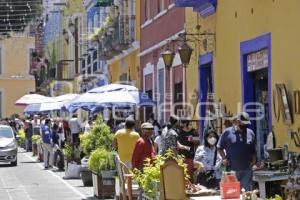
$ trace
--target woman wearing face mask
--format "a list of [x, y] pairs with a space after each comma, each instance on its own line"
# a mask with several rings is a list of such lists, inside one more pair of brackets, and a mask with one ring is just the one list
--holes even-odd
[[220, 168], [222, 163], [222, 159], [217, 150], [216, 145], [218, 141], [219, 138], [217, 134], [214, 130], [209, 130], [206, 134], [204, 138], [204, 145], [198, 147], [195, 154], [194, 163], [199, 166], [203, 166], [199, 173], [197, 177], [197, 182], [209, 188], [218, 188], [221, 177], [221, 172]]

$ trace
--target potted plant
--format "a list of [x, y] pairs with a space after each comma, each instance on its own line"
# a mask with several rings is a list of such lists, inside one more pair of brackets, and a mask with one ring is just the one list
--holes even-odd
[[110, 152], [103, 148], [99, 148], [92, 152], [91, 156], [90, 156], [88, 164], [89, 168], [93, 173], [92, 178], [93, 176], [93, 180], [94, 194], [97, 197], [110, 197], [114, 196], [115, 192], [115, 186], [114, 177], [116, 174], [114, 158], [114, 153]]
[[19, 136], [19, 140], [17, 141], [19, 141], [19, 145], [21, 148], [25, 148], [25, 133], [24, 129], [19, 129], [17, 135]]
[[[110, 129], [104, 122], [101, 116], [100, 116], [96, 119], [95, 123], [92, 128], [89, 132], [80, 136], [80, 144], [83, 152], [86, 156], [85, 157], [82, 161], [89, 159], [91, 152], [99, 148], [103, 148], [109, 151], [113, 150], [112, 149], [112, 143], [113, 135], [110, 131]], [[92, 171], [86, 166], [82, 166], [81, 175], [82, 180], [84, 184], [84, 185], [88, 183], [92, 182]], [[81, 165], [84, 165], [83, 161]]]
[[159, 200], [160, 186], [160, 169], [161, 167], [167, 159], [172, 158], [173, 158], [177, 161], [178, 165], [182, 166], [184, 169], [185, 179], [188, 180], [189, 178], [187, 167], [187, 166], [184, 161], [184, 157], [180, 155], [175, 155], [173, 151], [172, 150], [168, 150], [166, 154], [162, 156], [163, 155], [158, 155], [154, 161], [153, 162], [149, 159], [146, 160], [146, 163], [144, 167], [142, 172], [136, 169], [133, 170], [133, 179], [139, 183], [139, 184], [142, 188], [144, 192], [144, 199], [151, 200]]
[[79, 147], [74, 146], [74, 148], [71, 144], [67, 143], [66, 143], [63, 149], [64, 159], [65, 177], [63, 178], [80, 178], [80, 172], [81, 168], [80, 161], [80, 156], [81, 152]]
[[39, 155], [38, 154], [38, 148], [37, 144], [38, 140], [42, 137], [39, 135], [33, 135], [32, 138], [32, 148], [33, 156]]
[[90, 151], [90, 137], [91, 139], [89, 132], [88, 134], [84, 134], [80, 135], [80, 143], [83, 151], [86, 156], [81, 160], [81, 169], [80, 176], [82, 180], [84, 186], [93, 186], [92, 179], [92, 173], [90, 169], [89, 171], [88, 164], [88, 155]]

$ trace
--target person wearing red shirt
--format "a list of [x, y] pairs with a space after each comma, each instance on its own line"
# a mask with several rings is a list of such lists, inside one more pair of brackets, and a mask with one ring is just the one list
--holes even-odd
[[148, 159], [154, 160], [156, 155], [155, 153], [153, 141], [152, 142], [151, 137], [153, 133], [154, 128], [152, 124], [150, 123], [144, 123], [141, 125], [142, 133], [142, 137], [138, 139], [137, 143], [136, 143], [132, 157], [132, 167], [137, 169], [142, 170], [144, 166], [145, 159], [150, 158]]

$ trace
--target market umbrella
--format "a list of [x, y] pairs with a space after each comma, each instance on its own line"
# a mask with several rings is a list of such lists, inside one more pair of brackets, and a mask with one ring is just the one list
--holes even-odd
[[82, 109], [91, 111], [98, 107], [117, 107], [119, 108], [131, 106], [154, 106], [154, 102], [149, 98], [147, 94], [142, 93], [137, 90], [139, 89], [128, 91], [125, 89], [119, 89], [121, 90], [110, 91], [108, 92], [92, 93], [89, 91], [86, 93], [73, 100], [70, 104], [68, 108], [69, 111], [72, 112], [76, 111], [78, 108], [82, 108]]
[[24, 113], [29, 114], [45, 113], [53, 111], [57, 111], [61, 110], [61, 104], [57, 102], [45, 102], [43, 103], [31, 104], [27, 106], [24, 110]]
[[107, 85], [95, 88], [88, 91], [88, 93], [101, 93], [106, 92], [119, 91], [123, 90], [130, 91], [138, 91], [138, 88], [135, 87], [130, 85], [120, 84], [110, 84], [108, 85]]
[[68, 102], [72, 100], [78, 96], [80, 95], [78, 94], [68, 93], [70, 94], [65, 94], [60, 96], [52, 97], [54, 102]]
[[30, 104], [33, 104], [40, 103], [46, 100], [47, 99], [49, 98], [47, 97], [42, 95], [36, 94], [28, 94], [23, 96], [15, 102], [15, 105], [26, 106]]

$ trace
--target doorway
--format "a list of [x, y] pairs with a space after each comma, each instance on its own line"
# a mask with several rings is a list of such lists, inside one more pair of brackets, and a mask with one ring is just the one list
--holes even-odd
[[[272, 89], [271, 70], [271, 32], [266, 34], [262, 35], [240, 43], [241, 69], [242, 95], [243, 109], [249, 112], [251, 119], [252, 124], [250, 128], [255, 132], [256, 136], [256, 143], [257, 159], [261, 161], [264, 157], [263, 155], [264, 150], [263, 148], [265, 136], [272, 130], [272, 120], [271, 93]], [[259, 106], [252, 106], [260, 102], [259, 113], [264, 113], [257, 119], [258, 112], [253, 110], [251, 111], [248, 109], [257, 109]], [[247, 106], [250, 104], [251, 106]]]
[[[150, 117], [150, 116], [153, 112], [153, 108], [149, 106], [148, 105], [145, 109], [145, 117], [144, 121], [147, 121]], [[150, 90], [145, 91], [145, 92], [148, 96], [151, 100], [153, 96], [153, 94], [152, 96], [153, 92], [152, 89]]]
[[180, 112], [183, 108], [182, 104], [183, 100], [183, 83], [181, 82], [177, 83], [175, 83], [174, 86], [174, 102], [173, 100], [174, 106], [174, 114], [178, 116], [179, 117], [184, 117], [181, 115], [184, 115]]
[[200, 111], [200, 118], [201, 116], [200, 123], [200, 136], [201, 142], [204, 137], [205, 125], [206, 110], [207, 108], [206, 104], [208, 100], [208, 95], [209, 93], [213, 93], [213, 85], [212, 66], [212, 62], [202, 65], [200, 65], [199, 70], [199, 86], [200, 90], [199, 91]]
[[268, 123], [269, 119], [269, 107], [268, 84], [268, 71], [267, 69], [264, 69], [253, 72], [253, 90], [254, 102], [259, 103], [260, 112], [255, 112], [255, 118], [257, 118], [257, 120], [253, 120], [253, 124], [255, 134], [256, 132], [257, 146], [258, 158], [264, 158], [263, 150], [267, 135], [269, 131], [269, 127]]

